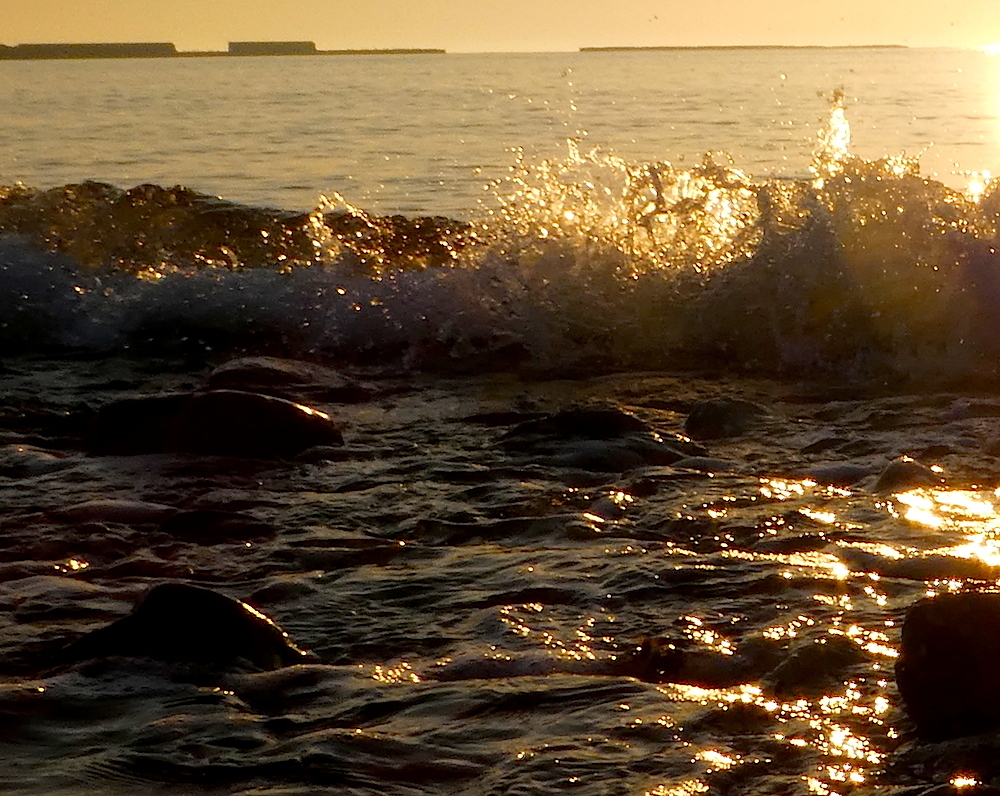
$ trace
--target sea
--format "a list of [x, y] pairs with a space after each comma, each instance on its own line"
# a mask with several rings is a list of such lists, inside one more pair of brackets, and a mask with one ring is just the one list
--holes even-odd
[[[0, 61], [0, 793], [71, 794], [627, 796], [988, 793], [1000, 780], [1000, 741], [925, 743], [916, 734], [894, 684], [902, 621], [917, 599], [1000, 582], [1000, 180], [1000, 57], [987, 51], [871, 47], [666, 49], [537, 53]], [[345, 445], [308, 447], [296, 455], [209, 455], [172, 449], [113, 452], [94, 436], [97, 412], [126, 400], [219, 387], [274, 395], [332, 417]], [[129, 614], [151, 589], [166, 582], [202, 586], [253, 606], [312, 654], [308, 663], [265, 671], [248, 664], [212, 672], [138, 655], [70, 662], [68, 644]]]

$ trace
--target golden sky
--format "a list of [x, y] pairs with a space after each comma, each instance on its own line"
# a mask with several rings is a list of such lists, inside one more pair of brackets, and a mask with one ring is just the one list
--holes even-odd
[[172, 41], [182, 50], [224, 50], [229, 40], [312, 40], [322, 49], [410, 47], [442, 48], [451, 51], [571, 51], [583, 46], [724, 45], [754, 44], [831, 45], [870, 44], [977, 47], [1000, 42], [1000, 0], [842, 0], [831, 2], [803, 0], [361, 0], [123, 0], [1, 0], [0, 42], [8, 45], [31, 42]]

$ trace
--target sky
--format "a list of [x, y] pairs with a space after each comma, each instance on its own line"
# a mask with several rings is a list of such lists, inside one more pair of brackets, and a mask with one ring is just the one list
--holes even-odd
[[439, 48], [454, 52], [563, 51], [589, 46], [820, 45], [900, 44], [910, 46], [980, 47], [1000, 43], [1000, 2], [996, 0], [840, 0], [831, 3], [806, 0], [293, 0], [77, 0], [0, 0], [0, 43], [151, 41], [175, 43], [180, 50], [224, 50], [230, 40], [313, 40], [320, 49]]

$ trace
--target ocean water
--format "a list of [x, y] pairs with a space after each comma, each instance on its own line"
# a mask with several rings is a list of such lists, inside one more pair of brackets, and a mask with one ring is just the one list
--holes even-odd
[[[1000, 470], [997, 325], [1000, 315], [997, 79], [1000, 61], [986, 53], [892, 48], [0, 63], [0, 791], [22, 794], [642, 794], [863, 794], [976, 792], [1000, 777], [996, 739], [930, 745], [916, 738], [894, 684], [900, 625], [910, 604], [927, 595], [997, 585]], [[313, 663], [260, 672], [247, 665], [216, 671], [134, 656], [68, 663], [64, 647], [127, 614], [154, 585], [180, 582], [207, 587], [254, 606], [315, 655]], [[346, 443], [268, 457], [197, 454], [166, 445], [117, 449], [95, 436], [97, 411], [124, 399], [215, 390], [221, 386], [283, 397], [333, 417]]]
[[961, 188], [970, 174], [996, 168], [1000, 135], [996, 97], [1000, 82], [998, 58], [979, 51], [878, 49], [688, 51], [311, 58], [182, 59], [175, 61], [7, 62], [0, 77], [0, 180], [47, 188], [93, 178], [126, 188], [142, 183], [183, 186], [238, 202], [299, 210], [313, 210], [320, 196], [335, 191], [371, 212], [474, 217], [486, 195], [484, 185], [507, 176], [517, 147], [534, 157], [565, 158], [567, 139], [574, 138], [635, 163], [668, 161], [681, 166], [695, 165], [706, 151], [723, 151], [752, 177], [807, 177], [817, 132], [826, 122], [830, 94], [843, 87], [854, 132], [854, 153], [869, 158], [900, 154], [921, 155], [922, 173]]

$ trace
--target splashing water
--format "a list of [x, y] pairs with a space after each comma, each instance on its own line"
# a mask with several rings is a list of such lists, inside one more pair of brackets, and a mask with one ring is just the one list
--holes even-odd
[[831, 373], [912, 378], [991, 378], [1000, 368], [992, 329], [1000, 318], [1000, 289], [995, 242], [1000, 218], [1000, 181], [983, 179], [965, 194], [920, 176], [918, 159], [894, 155], [871, 161], [852, 155], [843, 92], [833, 94], [827, 126], [818, 135], [810, 179], [753, 179], [716, 152], [686, 170], [664, 162], [634, 163], [571, 139], [566, 158], [531, 161], [519, 150], [506, 180], [493, 185], [494, 207], [471, 225], [442, 218], [376, 217], [333, 192], [305, 215], [245, 207], [180, 189], [141, 186], [126, 192], [93, 182], [40, 192], [16, 185], [0, 196], [0, 233], [15, 234], [34, 248], [62, 254], [49, 283], [18, 246], [8, 252], [4, 271], [13, 299], [2, 331], [10, 345], [126, 345], [138, 330], [148, 344], [167, 327], [195, 340], [209, 327], [215, 345], [236, 346], [253, 328], [293, 355], [298, 348], [352, 359], [359, 344], [378, 352], [394, 351], [423, 368], [460, 358], [463, 368], [507, 366], [509, 357], [493, 357], [498, 349], [521, 352], [514, 358], [531, 368], [666, 367], [691, 362], [767, 372]]
[[844, 90], [839, 88], [832, 94], [830, 115], [826, 127], [820, 131], [810, 170], [815, 176], [814, 185], [821, 190], [826, 180], [841, 172], [844, 163], [848, 160], [851, 137], [851, 131], [844, 107]]

